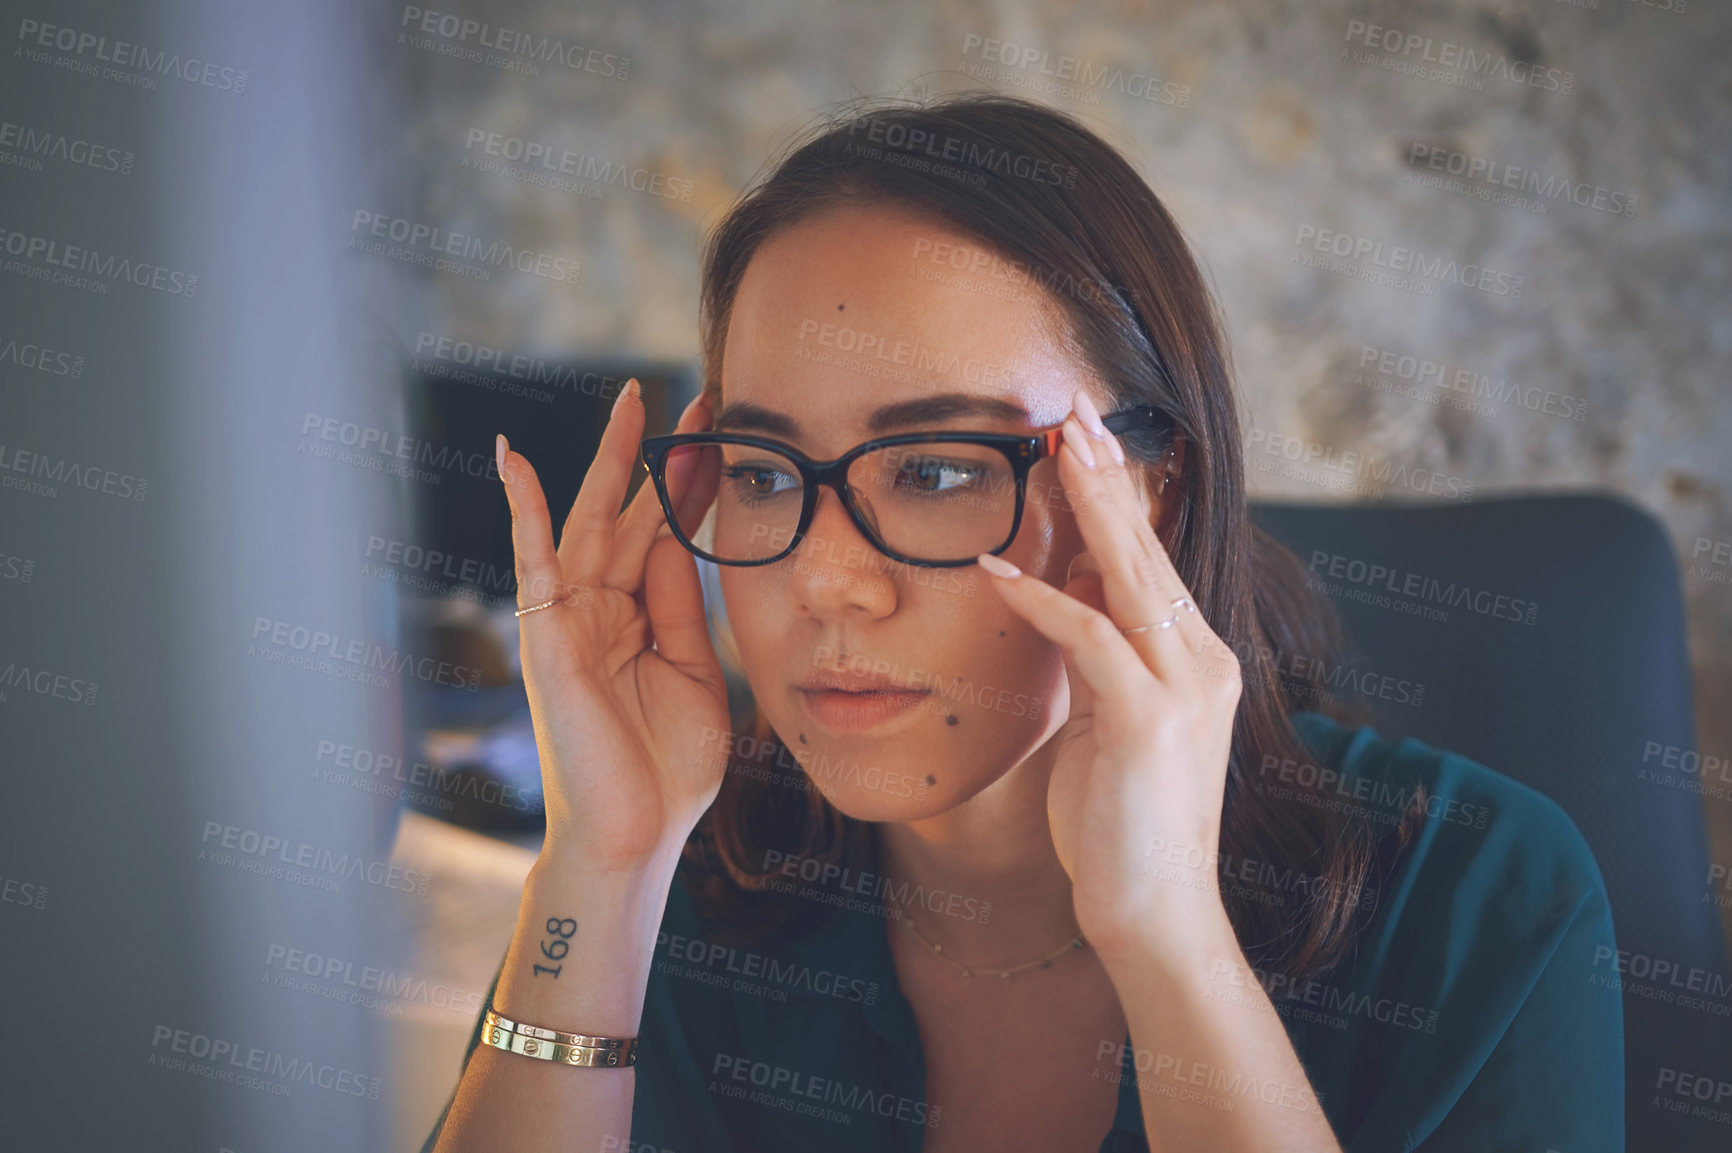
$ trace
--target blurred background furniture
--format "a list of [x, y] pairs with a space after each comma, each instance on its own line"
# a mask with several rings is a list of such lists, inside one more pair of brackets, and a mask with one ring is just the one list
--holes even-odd
[[[1381, 731], [1461, 753], [1548, 795], [1570, 813], [1598, 860], [1612, 903], [1618, 948], [1628, 953], [1632, 972], [1661, 974], [1650, 979], [1624, 978], [1629, 1150], [1725, 1150], [1712, 1125], [1650, 1107], [1660, 1069], [1707, 1073], [1728, 1068], [1726, 943], [1713, 891], [1701, 791], [1732, 790], [1679, 767], [1697, 744], [1680, 577], [1672, 543], [1658, 521], [1624, 500], [1595, 494], [1495, 500], [1443, 506], [1254, 506], [1254, 519], [1301, 558], [1309, 576], [1337, 605], [1363, 667], [1426, 686], [1419, 707], [1367, 695]], [[1693, 984], [1710, 1009], [1686, 1008], [1672, 1001]]]

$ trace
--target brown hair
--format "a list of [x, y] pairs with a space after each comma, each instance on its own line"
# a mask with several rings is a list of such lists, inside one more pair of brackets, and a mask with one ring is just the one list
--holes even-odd
[[[1120, 437], [1131, 459], [1153, 466], [1180, 437], [1186, 453], [1162, 539], [1201, 613], [1240, 658], [1244, 687], [1235, 723], [1220, 835], [1222, 861], [1255, 861], [1316, 879], [1299, 908], [1274, 905], [1224, 883], [1223, 901], [1238, 939], [1252, 961], [1296, 977], [1322, 971], [1342, 957], [1365, 905], [1358, 896], [1379, 866], [1379, 838], [1364, 812], [1272, 799], [1254, 786], [1266, 757], [1309, 761], [1289, 713], [1308, 709], [1363, 723], [1329, 693], [1322, 677], [1344, 648], [1331, 606], [1305, 586], [1300, 561], [1249, 522], [1229, 351], [1216, 307], [1179, 228], [1150, 188], [1113, 148], [1070, 116], [1021, 99], [972, 93], [927, 104], [879, 105], [846, 110], [796, 146], [732, 208], [711, 235], [704, 254], [701, 305], [704, 388], [719, 399], [722, 353], [734, 297], [750, 260], [764, 240], [822, 209], [846, 205], [891, 205], [943, 221], [976, 239], [1022, 282], [1043, 289], [1065, 312], [1079, 356], [1096, 372], [1117, 406], [1150, 404], [1166, 418], [1162, 426]], [[766, 850], [858, 867], [871, 853], [870, 827], [835, 810], [813, 784], [791, 789], [759, 773], [731, 771], [685, 849], [685, 882], [722, 934], [742, 941], [804, 930], [831, 913], [827, 905], [784, 897], [770, 889]], [[758, 712], [743, 727], [762, 748], [784, 748]], [[1394, 851], [1404, 847], [1424, 800], [1417, 797], [1398, 822]]]

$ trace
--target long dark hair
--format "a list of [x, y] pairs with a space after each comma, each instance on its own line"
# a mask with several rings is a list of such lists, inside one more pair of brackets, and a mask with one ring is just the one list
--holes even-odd
[[[1112, 147], [1068, 115], [1018, 98], [970, 93], [927, 104], [857, 106], [833, 117], [796, 146], [742, 197], [711, 234], [704, 254], [701, 303], [704, 387], [720, 405], [722, 351], [735, 295], [751, 257], [768, 238], [820, 210], [843, 205], [895, 206], [948, 223], [1001, 260], [997, 275], [1045, 292], [1064, 309], [1080, 355], [1104, 383], [1115, 406], [1152, 405], [1165, 419], [1161, 427], [1120, 437], [1131, 459], [1152, 467], [1181, 439], [1185, 465], [1175, 479], [1176, 511], [1163, 523], [1163, 541], [1205, 619], [1239, 657], [1244, 686], [1236, 719], [1221, 828], [1221, 863], [1307, 879], [1297, 902], [1224, 881], [1221, 896], [1239, 941], [1253, 962], [1296, 978], [1325, 970], [1345, 954], [1390, 850], [1365, 811], [1341, 808], [1341, 798], [1274, 797], [1258, 785], [1259, 766], [1311, 761], [1289, 717], [1309, 708], [1354, 723], [1367, 719], [1331, 694], [1323, 680], [1344, 646], [1329, 602], [1305, 587], [1301, 563], [1248, 520], [1238, 414], [1224, 325], [1180, 229], [1151, 189]], [[731, 772], [685, 848], [685, 882], [723, 935], [742, 941], [804, 930], [831, 913], [827, 906], [774, 892], [768, 852], [857, 866], [873, 851], [869, 826], [835, 810], [814, 786], [787, 788], [785, 773]], [[756, 710], [742, 727], [761, 765], [764, 751], [798, 777], [796, 763]], [[1396, 819], [1396, 853], [1423, 812], [1418, 796]]]

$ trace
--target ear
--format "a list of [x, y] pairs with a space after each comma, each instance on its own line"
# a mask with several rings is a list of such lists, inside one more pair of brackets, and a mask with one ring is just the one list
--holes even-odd
[[1168, 540], [1179, 490], [1173, 482], [1182, 474], [1185, 466], [1187, 442], [1176, 435], [1172, 446], [1159, 462], [1145, 470], [1139, 495], [1157, 535], [1164, 543]]

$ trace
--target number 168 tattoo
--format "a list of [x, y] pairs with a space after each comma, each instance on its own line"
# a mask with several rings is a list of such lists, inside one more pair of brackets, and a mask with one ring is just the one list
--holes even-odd
[[[550, 917], [546, 924], [546, 930], [552, 939], [540, 944], [541, 953], [550, 960], [561, 961], [569, 951], [569, 940], [576, 931], [577, 923], [574, 919]], [[559, 964], [550, 967], [535, 963], [533, 967], [534, 976], [538, 976], [545, 972], [557, 979], [563, 966]]]

